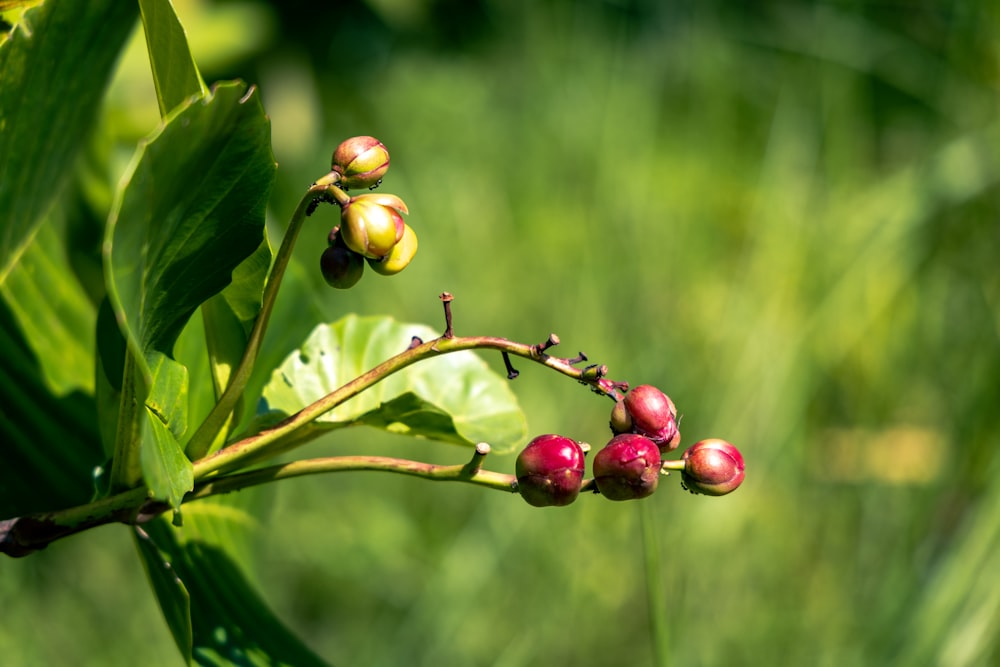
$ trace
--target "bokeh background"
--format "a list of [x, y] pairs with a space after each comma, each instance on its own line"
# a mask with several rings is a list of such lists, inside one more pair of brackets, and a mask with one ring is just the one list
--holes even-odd
[[[277, 614], [317, 652], [336, 665], [987, 665], [1000, 663], [1000, 387], [1000, 8], [993, 2], [659, 2], [655, 0], [353, 0], [349, 2], [174, 0], [206, 80], [242, 78], [258, 84], [270, 116], [279, 171], [270, 213], [274, 239], [307, 185], [325, 172], [334, 145], [350, 135], [375, 134], [391, 149], [393, 165], [382, 188], [405, 199], [421, 245], [413, 265], [391, 280], [370, 273], [350, 292], [328, 290], [315, 268], [335, 211], [322, 209], [302, 238], [265, 358], [276, 365], [316, 322], [355, 312], [442, 325], [438, 293], [453, 292], [457, 333], [500, 335], [531, 343], [557, 332], [567, 356], [583, 350], [618, 379], [664, 387], [681, 410], [684, 442], [724, 436], [745, 452], [748, 477], [737, 493], [717, 500], [683, 493], [675, 474], [643, 503], [613, 503], [587, 496], [568, 508], [538, 510], [507, 494], [368, 473], [289, 481], [267, 492], [250, 573]], [[0, 563], [0, 646], [7, 664], [171, 665], [179, 660], [126, 530], [110, 526], [64, 541], [31, 558]], [[534, 433], [559, 432], [600, 446], [607, 437], [608, 402], [556, 374], [523, 362], [514, 386]], [[108, 96], [108, 128], [127, 146], [156, 126], [157, 110], [140, 31]], [[386, 453], [450, 464], [465, 460], [466, 450], [353, 429], [305, 449], [304, 454]], [[512, 453], [487, 459], [493, 469], [513, 470]]]

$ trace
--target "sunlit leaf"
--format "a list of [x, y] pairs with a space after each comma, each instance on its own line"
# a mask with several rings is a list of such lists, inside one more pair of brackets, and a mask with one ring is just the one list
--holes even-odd
[[177, 17], [169, 0], [139, 0], [139, 4], [159, 107], [162, 116], [166, 116], [169, 112], [190, 97], [204, 95], [207, 91], [205, 84], [191, 55], [184, 30]]
[[[468, 445], [486, 441], [498, 451], [510, 450], [525, 439], [527, 429], [525, 419], [507, 382], [494, 372], [472, 351], [444, 355], [415, 364], [391, 376], [319, 418], [318, 425], [333, 429], [354, 424], [364, 424], [400, 433]], [[360, 317], [351, 315], [331, 325], [319, 325], [298, 351], [289, 356], [275, 373], [264, 391], [261, 411], [276, 410], [290, 414], [313, 402], [392, 356], [405, 350], [414, 336], [429, 341], [440, 334], [425, 325], [399, 323], [388, 317]]]
[[67, 258], [65, 242], [56, 224], [52, 222], [41, 226], [4, 283], [0, 284], [0, 294], [15, 317], [38, 361], [46, 384], [57, 394], [64, 394], [76, 389], [89, 393], [93, 391], [94, 341], [96, 310], [90, 302], [71, 269]]
[[[174, 343], [196, 308], [231, 284], [234, 271], [262, 246], [265, 208], [275, 168], [270, 148], [269, 123], [255, 91], [238, 82], [218, 86], [210, 96], [177, 109], [151, 138], [142, 143], [113, 206], [105, 240], [105, 276], [111, 304], [140, 374], [139, 400], [147, 400], [178, 439], [185, 431], [187, 396], [177, 395], [179, 372], [171, 367]], [[146, 482], [159, 475], [167, 461], [155, 462], [155, 453], [166, 451], [156, 446], [147, 451], [142, 442], [143, 475]], [[178, 470], [170, 478], [182, 479]]]
[[153, 497], [165, 499], [175, 508], [180, 506], [184, 494], [192, 488], [193, 482], [192, 468], [176, 438], [169, 428], [154, 411], [146, 407], [141, 417], [143, 428], [142, 437], [141, 462], [144, 479]]
[[0, 284], [4, 281], [57, 196], [78, 154], [86, 146], [85, 137], [96, 115], [119, 52], [129, 34], [137, 14], [136, 3], [117, 0], [93, 0], [86, 2], [48, 2], [27, 11], [8, 39], [0, 43], [0, 150], [0, 267]]

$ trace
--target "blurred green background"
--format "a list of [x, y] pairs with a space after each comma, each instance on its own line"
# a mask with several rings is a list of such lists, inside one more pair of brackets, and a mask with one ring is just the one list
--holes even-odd
[[[278, 177], [270, 212], [276, 239], [304, 189], [327, 170], [333, 146], [355, 133], [377, 135], [392, 151], [393, 166], [382, 187], [406, 200], [421, 246], [413, 265], [393, 280], [370, 273], [349, 293], [328, 290], [315, 267], [336, 211], [322, 208], [302, 237], [265, 358], [276, 365], [316, 322], [355, 312], [442, 325], [438, 293], [453, 292], [457, 333], [498, 335], [535, 343], [555, 331], [569, 357], [581, 349], [618, 379], [664, 387], [682, 411], [684, 442], [723, 436], [745, 452], [748, 480], [735, 494], [720, 499], [691, 496], [673, 475], [644, 503], [612, 503], [586, 496], [569, 508], [538, 510], [507, 494], [367, 473], [290, 481], [268, 492], [251, 576], [283, 621], [336, 665], [987, 665], [1000, 663], [1000, 322], [1000, 8], [992, 2], [658, 2], [654, 0], [376, 0], [327, 3], [175, 0], [206, 80], [241, 77], [259, 85], [272, 122]], [[0, 563], [0, 652], [7, 664], [170, 665], [178, 656], [124, 528], [107, 527], [64, 541], [28, 559]], [[542, 368], [522, 361], [514, 386], [534, 434], [556, 432], [603, 445], [611, 403]], [[108, 126], [127, 146], [156, 126], [157, 110], [140, 30], [108, 98]], [[307, 448], [303, 454], [382, 453], [453, 464], [465, 460], [466, 450], [353, 429]], [[488, 468], [513, 470], [514, 453], [488, 458]], [[650, 544], [658, 566], [651, 579], [643, 560]]]

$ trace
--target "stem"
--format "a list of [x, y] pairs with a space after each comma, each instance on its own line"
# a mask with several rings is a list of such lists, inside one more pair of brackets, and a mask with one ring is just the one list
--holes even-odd
[[389, 472], [418, 477], [432, 481], [464, 482], [500, 491], [517, 492], [516, 478], [512, 475], [485, 470], [479, 468], [470, 470], [469, 464], [446, 466], [390, 457], [374, 456], [343, 456], [301, 460], [212, 479], [200, 484], [186, 497], [185, 501], [195, 500], [289, 478], [326, 473], [356, 471], [374, 471]]
[[218, 434], [225, 426], [230, 415], [243, 394], [254, 367], [284, 273], [290, 260], [295, 242], [314, 200], [338, 189], [321, 180], [308, 189], [294, 212], [285, 235], [276, 256], [263, 292], [261, 308], [250, 334], [242, 358], [231, 376], [228, 384], [214, 407], [187, 444], [186, 451], [189, 458], [196, 461], [204, 457]]
[[[409, 475], [433, 481], [463, 482], [491, 489], [513, 493], [518, 489], [515, 476], [481, 469], [483, 461], [490, 450], [488, 443], [479, 443], [470, 461], [459, 465], [439, 465], [397, 458], [374, 456], [348, 456], [321, 458], [297, 461], [215, 478], [199, 483], [182, 501], [188, 502], [289, 478], [334, 472], [377, 471]], [[26, 556], [57, 540], [98, 526], [112, 523], [141, 524], [168, 510], [168, 503], [150, 500], [146, 489], [140, 487], [84, 505], [67, 509], [0, 521], [0, 552], [13, 557]]]
[[[576, 369], [564, 359], [550, 356], [538, 351], [538, 346], [514, 342], [504, 338], [483, 336], [446, 338], [442, 337], [409, 348], [335, 390], [269, 429], [248, 437], [194, 463], [194, 480], [201, 480], [211, 474], [241, 466], [251, 460], [255, 461], [282, 453], [290, 449], [288, 438], [317, 418], [394, 373], [418, 361], [458, 351], [476, 349], [494, 349], [534, 361], [591, 386], [598, 393], [607, 394], [606, 381], [587, 369]], [[298, 437], [291, 445], [300, 444], [305, 440]]]

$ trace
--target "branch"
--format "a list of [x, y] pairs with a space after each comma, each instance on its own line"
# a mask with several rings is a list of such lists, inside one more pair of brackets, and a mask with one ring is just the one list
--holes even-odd
[[[465, 464], [445, 466], [397, 458], [374, 456], [349, 456], [308, 459], [214, 478], [198, 484], [182, 499], [185, 503], [289, 478], [336, 472], [371, 471], [389, 472], [419, 477], [427, 480], [461, 482], [507, 492], [517, 492], [517, 482], [515, 476], [481, 469], [483, 462], [490, 451], [488, 443], [478, 443], [470, 461]], [[117, 523], [136, 525], [144, 523], [169, 510], [168, 503], [149, 499], [146, 488], [137, 488], [81, 506], [0, 521], [0, 552], [13, 557], [22, 557], [44, 548], [56, 540], [102, 525]]]

